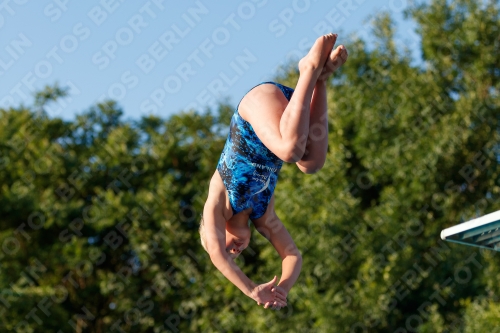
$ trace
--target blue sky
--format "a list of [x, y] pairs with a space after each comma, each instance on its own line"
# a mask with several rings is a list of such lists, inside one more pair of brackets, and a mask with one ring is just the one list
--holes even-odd
[[318, 35], [328, 32], [339, 33], [338, 44], [347, 43], [350, 34], [355, 32], [362, 36], [368, 36], [370, 25], [366, 18], [383, 10], [389, 11], [397, 23], [400, 43], [405, 42], [413, 49], [415, 58], [419, 58], [418, 37], [413, 31], [414, 23], [402, 20], [402, 11], [407, 7], [407, 0], [354, 0], [332, 1], [310, 0], [275, 1], [267, 0], [232, 1], [172, 1], [160, 0], [142, 1], [110, 0], [90, 1], [56, 0], [46, 1], [12, 0], [0, 3], [0, 107], [31, 105], [33, 92], [48, 84], [58, 83], [70, 87], [70, 97], [47, 109], [50, 116], [70, 120], [95, 103], [109, 98], [117, 100], [124, 110], [124, 117], [136, 119], [144, 115], [153, 114], [164, 117], [189, 108], [201, 110], [216, 105], [217, 101], [226, 98], [235, 105], [246, 91], [259, 82], [272, 79], [278, 67], [292, 58], [303, 56]]

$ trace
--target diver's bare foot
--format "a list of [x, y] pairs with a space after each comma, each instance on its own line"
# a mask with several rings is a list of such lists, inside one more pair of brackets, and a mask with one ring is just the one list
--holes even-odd
[[323, 68], [318, 80], [326, 80], [329, 76], [333, 74], [333, 72], [342, 66], [346, 62], [348, 57], [348, 53], [344, 45], [339, 45], [336, 49], [332, 50]]
[[335, 35], [331, 34], [327, 34], [322, 36], [317, 39], [306, 56], [300, 60], [298, 65], [300, 73], [311, 72], [319, 76], [324, 65], [333, 47], [335, 40]]

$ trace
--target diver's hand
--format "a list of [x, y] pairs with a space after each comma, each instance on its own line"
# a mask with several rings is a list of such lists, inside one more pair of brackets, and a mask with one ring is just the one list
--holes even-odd
[[277, 280], [276, 275], [271, 281], [263, 284], [258, 285], [253, 289], [251, 294], [253, 299], [257, 302], [258, 305], [264, 305], [265, 308], [273, 307], [276, 302], [276, 305], [282, 307], [286, 306], [286, 298], [283, 302], [283, 296], [277, 296], [277, 293], [275, 284]]
[[279, 310], [284, 307], [287, 306], [287, 296], [288, 292], [283, 288], [279, 286], [277, 286], [273, 289], [275, 289], [275, 301], [266, 303], [264, 307], [266, 308], [270, 308], [275, 310]]

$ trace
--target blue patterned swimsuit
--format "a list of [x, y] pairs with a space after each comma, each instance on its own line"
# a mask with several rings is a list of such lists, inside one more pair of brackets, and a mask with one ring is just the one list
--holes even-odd
[[[257, 136], [251, 125], [240, 116], [237, 107], [232, 117], [230, 125], [230, 131], [217, 166], [218, 171], [222, 179], [229, 196], [229, 199], [234, 215], [248, 208], [253, 208], [249, 219], [256, 219], [262, 216], [265, 212], [273, 194], [283, 161], [267, 148]], [[258, 85], [267, 83], [276, 85], [284, 94], [289, 101], [294, 90], [290, 88], [274, 82], [263, 82]]]

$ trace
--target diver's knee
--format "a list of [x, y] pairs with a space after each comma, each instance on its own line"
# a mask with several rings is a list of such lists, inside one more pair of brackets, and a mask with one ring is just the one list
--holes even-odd
[[298, 165], [299, 168], [303, 173], [308, 174], [314, 174], [321, 170], [323, 166], [323, 164], [310, 164], [312, 165], [304, 166]]

